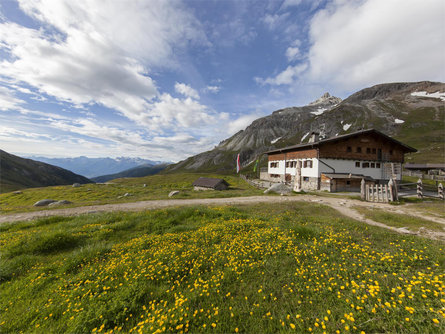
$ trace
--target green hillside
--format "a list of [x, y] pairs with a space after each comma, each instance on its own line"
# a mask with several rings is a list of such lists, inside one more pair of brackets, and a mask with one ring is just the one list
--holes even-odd
[[0, 193], [3, 193], [19, 189], [59, 185], [64, 185], [76, 183], [90, 183], [92, 181], [80, 175], [75, 174], [65, 169], [29, 159], [25, 159], [8, 153], [4, 151], [0, 150]]
[[[0, 213], [19, 212], [26, 211], [41, 210], [41, 207], [33, 207], [33, 204], [42, 199], [65, 200], [72, 202], [68, 207], [142, 201], [151, 200], [168, 199], [169, 193], [173, 190], [179, 190], [179, 194], [175, 195], [174, 199], [199, 198], [230, 197], [258, 195], [263, 192], [255, 188], [242, 179], [236, 176], [201, 173], [177, 173], [164, 175], [157, 174], [152, 176], [132, 178], [116, 179], [107, 184], [87, 184], [80, 187], [60, 186], [24, 189], [18, 194], [12, 192], [0, 194]], [[229, 184], [229, 189], [224, 191], [194, 191], [192, 183], [200, 177], [209, 177], [224, 178]]]
[[142, 177], [156, 174], [165, 169], [167, 165], [163, 164], [156, 165], [144, 165], [132, 168], [118, 173], [106, 175], [98, 176], [90, 179], [93, 181], [101, 183], [120, 178], [131, 177]]

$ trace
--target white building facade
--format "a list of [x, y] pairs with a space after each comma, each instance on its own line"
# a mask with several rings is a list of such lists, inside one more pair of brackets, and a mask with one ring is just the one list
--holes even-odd
[[356, 190], [359, 186], [359, 181], [363, 178], [370, 182], [379, 183], [387, 182], [391, 177], [401, 181], [403, 157], [405, 153], [415, 152], [416, 150], [393, 139], [376, 130], [365, 130], [354, 133], [305, 144], [298, 145], [268, 152], [268, 168], [267, 173], [261, 173], [260, 179], [279, 182], [295, 183], [295, 178], [299, 176], [302, 190], [327, 190], [332, 191], [333, 187], [327, 185], [334, 184], [334, 189]]

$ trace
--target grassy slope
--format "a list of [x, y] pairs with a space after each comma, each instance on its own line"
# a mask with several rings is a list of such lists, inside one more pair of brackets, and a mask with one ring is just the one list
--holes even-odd
[[[36, 188], [23, 190], [21, 194], [8, 193], [4, 194], [0, 194], [0, 213], [21, 212], [35, 210], [41, 210], [41, 208], [35, 208], [31, 205], [42, 199], [48, 198], [56, 200], [68, 200], [74, 203], [66, 207], [140, 201], [144, 200], [163, 199], [167, 199], [170, 191], [179, 189], [180, 193], [174, 198], [205, 198], [246, 196], [263, 194], [261, 191], [251, 186], [243, 180], [235, 176], [208, 174], [191, 174], [183, 173], [181, 174], [174, 174], [156, 175], [138, 178], [129, 178], [113, 180], [111, 184], [89, 184], [76, 188], [69, 186], [60, 186], [41, 188]], [[192, 183], [200, 176], [224, 178], [228, 182], [230, 186], [229, 190], [223, 191], [211, 191], [199, 192], [193, 191]], [[131, 194], [130, 196], [117, 198], [127, 193]], [[146, 187], [142, 186], [146, 183]]]
[[32, 222], [4, 225], [0, 228], [1, 257], [0, 332], [55, 333], [65, 332], [160, 331], [276, 333], [281, 332], [361, 332], [437, 333], [445, 331], [445, 285], [443, 244], [410, 236], [402, 236], [340, 217], [330, 208], [315, 204], [294, 203], [235, 207], [182, 208], [135, 213], [119, 213], [60, 218], [55, 217]]
[[8, 153], [4, 151], [0, 150], [0, 193], [31, 187], [38, 187], [63, 184], [84, 183], [92, 182], [90, 180], [65, 169], [29, 159], [25, 159]]
[[445, 161], [445, 107], [441, 107], [438, 111], [432, 108], [421, 108], [410, 111], [407, 115], [401, 115], [400, 118], [406, 120], [395, 138], [417, 149], [419, 151], [406, 156], [406, 162], [425, 163], [440, 163]]
[[402, 214], [391, 213], [384, 210], [377, 209], [373, 208], [373, 210], [358, 206], [354, 208], [361, 213], [367, 218], [380, 222], [389, 226], [399, 227], [405, 227], [414, 232], [418, 232], [421, 227], [424, 227], [430, 230], [441, 231], [442, 233], [445, 229], [445, 225], [416, 217]]

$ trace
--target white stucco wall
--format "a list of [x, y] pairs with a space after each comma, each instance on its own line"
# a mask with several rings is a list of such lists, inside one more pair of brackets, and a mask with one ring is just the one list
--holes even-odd
[[[335, 173], [346, 173], [359, 174], [372, 177], [377, 180], [382, 179], [384, 176], [383, 170], [384, 166], [384, 162], [374, 161], [349, 160], [333, 159], [320, 159], [324, 162], [335, 169]], [[319, 163], [319, 176], [322, 173], [334, 173], [332, 169], [322, 163]], [[373, 163], [380, 163], [380, 168], [362, 168], [363, 162]], [[360, 167], [355, 167], [356, 161], [360, 161]], [[397, 173], [397, 180], [401, 180], [401, 175]], [[402, 170], [399, 167], [398, 170]]]
[[[384, 170], [384, 163], [377, 161], [360, 161], [360, 167], [355, 166], [357, 160], [327, 159], [322, 159], [321, 163], [316, 157], [311, 159], [301, 159], [303, 167], [303, 160], [312, 160], [312, 168], [303, 168], [302, 166], [301, 173], [302, 177], [320, 177], [322, 173], [334, 173], [332, 169], [322, 163], [323, 162], [335, 169], [335, 173], [347, 173], [358, 174], [368, 176], [378, 180], [384, 178], [383, 168]], [[277, 168], [271, 168], [269, 163], [268, 173], [273, 174], [284, 175], [284, 173], [294, 176], [296, 172], [296, 168], [285, 167], [285, 160], [277, 161], [279, 165]], [[374, 163], [380, 163], [380, 168], [361, 168], [363, 162]], [[401, 174], [397, 174], [397, 180], [401, 180]], [[298, 161], [298, 159], [292, 159], [286, 161]], [[401, 170], [400, 163], [397, 170]]]
[[[280, 160], [282, 161], [271, 161], [274, 162], [278, 162], [280, 165], [276, 168], [271, 168], [270, 165], [270, 161], [268, 167], [269, 165], [268, 172], [270, 174], [275, 174], [284, 175], [284, 173], [294, 176], [296, 172], [296, 168], [285, 167], [285, 163], [284, 160]], [[303, 167], [303, 161], [308, 160], [312, 160], [312, 168], [307, 168], [301, 167], [301, 174], [304, 178], [305, 176], [312, 177], [319, 177], [318, 166], [318, 159], [314, 158], [310, 159], [301, 159]], [[298, 159], [290, 159], [292, 160], [287, 160], [287, 162], [296, 161], [298, 161]]]

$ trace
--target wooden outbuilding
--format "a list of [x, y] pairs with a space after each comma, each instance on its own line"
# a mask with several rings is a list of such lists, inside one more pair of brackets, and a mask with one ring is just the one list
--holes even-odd
[[212, 178], [200, 177], [200, 178], [193, 182], [194, 190], [226, 190], [229, 188], [229, 184], [223, 179], [216, 178]]

